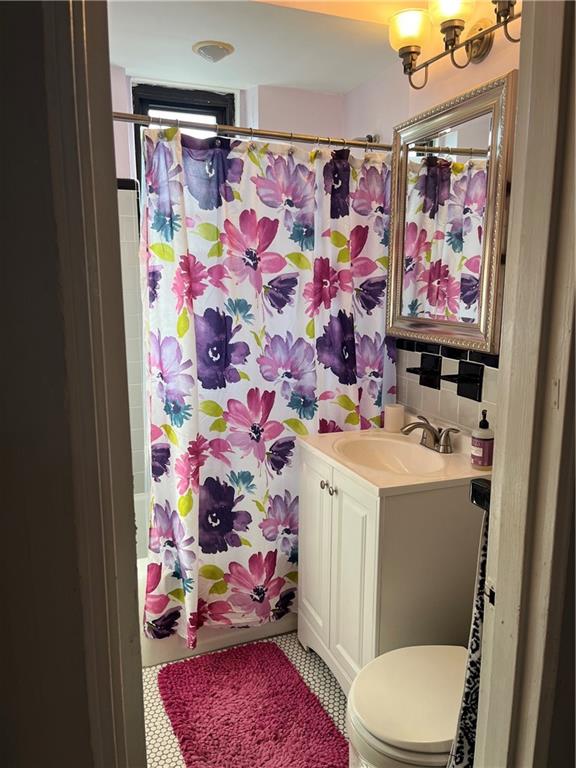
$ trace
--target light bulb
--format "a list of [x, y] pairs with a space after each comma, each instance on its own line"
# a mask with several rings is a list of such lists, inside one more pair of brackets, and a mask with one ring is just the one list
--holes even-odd
[[465, 22], [469, 19], [473, 11], [474, 5], [473, 0], [429, 0], [428, 9], [432, 24], [436, 27], [447, 21], [458, 20]]
[[407, 9], [396, 13], [390, 18], [389, 33], [389, 39], [391, 47], [397, 51], [409, 46], [414, 46], [421, 47], [428, 37], [429, 31], [429, 21], [427, 13], [423, 10], [419, 9]]

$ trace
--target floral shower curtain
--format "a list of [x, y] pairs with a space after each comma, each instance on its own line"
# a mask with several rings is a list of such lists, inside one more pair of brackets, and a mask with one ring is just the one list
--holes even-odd
[[388, 157], [377, 154], [352, 157], [348, 150], [326, 152], [217, 140], [200, 141], [171, 130], [144, 132], [145, 198], [142, 220], [141, 260], [148, 361], [147, 391], [152, 481], [145, 625], [146, 636], [161, 639], [177, 632], [194, 648], [200, 625], [245, 627], [279, 619], [296, 607], [298, 546], [298, 508], [297, 435], [380, 426], [382, 405], [395, 399], [395, 345], [384, 337], [390, 178]]
[[453, 162], [430, 155], [419, 163], [412, 163], [409, 169], [405, 222], [403, 314], [428, 319], [478, 323], [479, 280], [483, 238], [483, 222], [486, 202], [487, 160], [476, 159], [463, 163]]

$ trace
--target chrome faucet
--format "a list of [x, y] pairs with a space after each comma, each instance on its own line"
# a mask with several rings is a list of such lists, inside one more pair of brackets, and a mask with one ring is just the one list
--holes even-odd
[[418, 428], [422, 429], [422, 436], [420, 444], [427, 448], [443, 454], [451, 454], [453, 451], [450, 435], [452, 433], [459, 433], [460, 430], [450, 427], [442, 429], [432, 426], [426, 417], [418, 416], [419, 421], [412, 422], [404, 426], [401, 430], [403, 434], [407, 435]]

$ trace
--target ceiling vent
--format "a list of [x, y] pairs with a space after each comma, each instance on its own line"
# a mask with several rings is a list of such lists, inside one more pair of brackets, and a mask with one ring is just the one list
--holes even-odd
[[234, 52], [234, 47], [230, 44], [225, 42], [210, 40], [204, 40], [194, 44], [192, 48], [193, 52], [199, 55], [212, 63], [216, 63]]

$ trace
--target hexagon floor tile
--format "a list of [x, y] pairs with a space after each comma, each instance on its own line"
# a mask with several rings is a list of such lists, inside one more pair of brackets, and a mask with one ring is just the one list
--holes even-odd
[[[340, 731], [345, 734], [346, 697], [336, 680], [324, 662], [312, 651], [305, 651], [298, 641], [296, 631], [268, 639], [270, 643], [275, 642], [284, 652], [297, 669], [308, 686], [315, 694]], [[147, 760], [148, 768], [185, 768], [176, 737], [173, 732], [162, 702], [157, 685], [157, 674], [164, 664], [143, 669], [144, 707], [145, 713]]]

